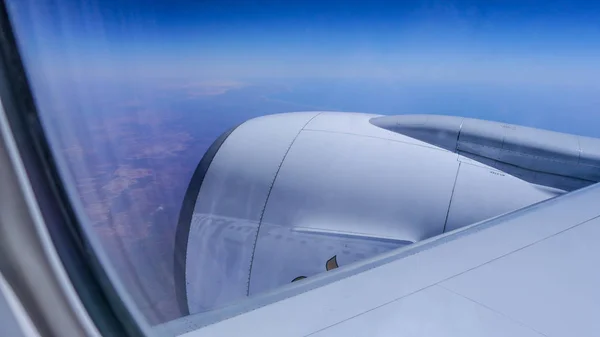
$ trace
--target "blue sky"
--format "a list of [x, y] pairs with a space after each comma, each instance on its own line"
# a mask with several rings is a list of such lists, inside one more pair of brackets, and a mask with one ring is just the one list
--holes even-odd
[[184, 78], [188, 77], [224, 80], [261, 77], [284, 78], [371, 78], [444, 83], [494, 83], [546, 85], [582, 85], [599, 87], [600, 64], [600, 3], [592, 1], [403, 1], [396, 3], [373, 1], [141, 1], [116, 1], [41, 0], [37, 1], [12, 1], [13, 10], [31, 49], [45, 56], [44, 70], [55, 76], [81, 76], [81, 72], [99, 77]]
[[[600, 1], [401, 1], [397, 2], [363, 1], [301, 1], [69, 0], [10, 0], [10, 9], [37, 98], [49, 97], [54, 100], [53, 106], [66, 106], [79, 99], [81, 108], [95, 114], [109, 96], [134, 92], [135, 99], [150, 102], [157, 92], [201, 82], [203, 86], [237, 81], [248, 84], [276, 82], [290, 83], [295, 80], [331, 81], [335, 84], [314, 83], [325, 90], [321, 95], [338, 97], [337, 105], [351, 110], [387, 113], [435, 113], [456, 114], [600, 137], [597, 125], [600, 119]], [[370, 96], [356, 95], [356, 90], [342, 91], [347, 83], [382, 88], [395, 86], [393, 90], [368, 89]], [[419, 87], [420, 95], [403, 94], [395, 98], [394, 93], [406, 85]], [[302, 97], [303, 105], [319, 107], [310, 98]], [[396, 106], [408, 106], [408, 110], [394, 110]], [[94, 104], [87, 104], [94, 94]]]

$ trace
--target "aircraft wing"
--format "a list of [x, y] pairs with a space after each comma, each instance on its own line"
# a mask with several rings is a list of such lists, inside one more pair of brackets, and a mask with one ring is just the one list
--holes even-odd
[[174, 325], [158, 327], [189, 337], [212, 336], [457, 336], [596, 336], [600, 334], [600, 217], [600, 183], [580, 190], [393, 251], [373, 259], [338, 269], [270, 294], [249, 299], [238, 307], [231, 307], [217, 314], [220, 321], [208, 325], [201, 315], [188, 317]]

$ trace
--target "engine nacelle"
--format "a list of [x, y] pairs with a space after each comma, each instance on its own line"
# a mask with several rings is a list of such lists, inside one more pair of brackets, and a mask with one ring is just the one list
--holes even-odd
[[177, 296], [182, 310], [197, 313], [222, 307], [249, 295], [260, 293], [418, 241], [553, 197], [563, 191], [531, 184], [491, 167], [436, 146], [371, 124], [369, 120], [380, 115], [326, 112], [302, 112], [271, 115], [249, 120], [219, 138], [206, 153], [193, 177], [186, 195], [177, 231], [175, 269]]

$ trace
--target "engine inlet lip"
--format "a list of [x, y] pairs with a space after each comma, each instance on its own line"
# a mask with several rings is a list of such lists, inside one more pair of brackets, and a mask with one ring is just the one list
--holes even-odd
[[183, 199], [175, 232], [173, 272], [176, 300], [182, 316], [190, 315], [188, 304], [186, 282], [186, 266], [187, 248], [191, 223], [192, 218], [197, 198], [207, 172], [215, 156], [223, 144], [229, 136], [240, 124], [238, 124], [220, 135], [212, 144], [205, 153], [196, 168], [193, 174]]

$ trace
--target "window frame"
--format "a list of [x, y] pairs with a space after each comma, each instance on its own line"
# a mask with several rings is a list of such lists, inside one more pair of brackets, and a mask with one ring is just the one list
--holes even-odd
[[[83, 225], [85, 214], [80, 204], [70, 196], [75, 196], [66, 175], [61, 175], [65, 166], [51, 149], [48, 136], [43, 128], [18, 45], [11, 22], [7, 2], [3, 0], [0, 3], [0, 99], [4, 108], [4, 113], [27, 177], [27, 184], [32, 190], [43, 219], [43, 222], [70, 282], [87, 312], [101, 334], [109, 336], [146, 336], [149, 328], [139, 312], [125, 291], [120, 285], [108, 259], [104, 254], [99, 243]], [[19, 285], [12, 284], [18, 295], [25, 296], [37, 289], [18, 289]], [[14, 268], [19, 266], [7, 266]]]

